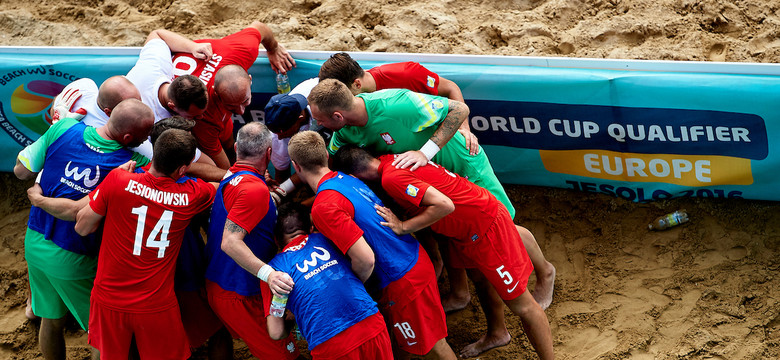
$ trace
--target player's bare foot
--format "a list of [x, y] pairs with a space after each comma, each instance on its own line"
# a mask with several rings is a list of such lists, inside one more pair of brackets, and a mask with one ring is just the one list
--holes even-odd
[[29, 297], [28, 296], [25, 311], [25, 313], [26, 317], [30, 320], [35, 320], [39, 318], [39, 317], [34, 314], [32, 309], [31, 302], [31, 298]]
[[544, 311], [551, 305], [553, 297], [555, 277], [556, 275], [556, 269], [552, 264], [548, 262], [549, 268], [552, 270], [545, 273], [537, 273], [537, 279], [532, 296]]
[[459, 355], [462, 358], [469, 358], [474, 357], [490, 349], [507, 345], [511, 341], [511, 336], [507, 331], [501, 336], [491, 336], [485, 335], [477, 341], [464, 347], [461, 351]]
[[442, 299], [442, 304], [443, 310], [447, 313], [461, 310], [465, 308], [471, 301], [471, 296], [468, 292], [464, 296], [451, 293]]

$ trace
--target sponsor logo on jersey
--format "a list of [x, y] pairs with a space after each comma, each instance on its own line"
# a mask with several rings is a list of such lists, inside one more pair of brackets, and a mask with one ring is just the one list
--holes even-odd
[[91, 179], [92, 169], [90, 168], [86, 168], [80, 171], [79, 167], [75, 166], [71, 168], [72, 161], [70, 161], [66, 164], [65, 171], [65, 175], [71, 178], [76, 181], [81, 181], [83, 178], [83, 183], [86, 187], [91, 188], [97, 184], [100, 177], [100, 171], [99, 166], [96, 165], [95, 172], [95, 176]]
[[233, 186], [238, 186], [238, 185], [241, 181], [243, 178], [243, 176], [236, 176], [236, 177], [230, 180], [229, 184]]
[[315, 246], [314, 245], [314, 249], [319, 250], [319, 253], [315, 251], [311, 253], [311, 260], [304, 260], [303, 265], [297, 264], [296, 265], [297, 270], [304, 273], [308, 272], [310, 267], [316, 266], [318, 262], [318, 259], [324, 261], [328, 261], [331, 256], [329, 252], [325, 249], [321, 247]]
[[380, 135], [385, 142], [389, 145], [392, 145], [396, 143], [395, 141], [389, 133], [385, 132], [386, 133], [381, 133]]
[[[331, 260], [331, 255], [325, 248], [314, 246], [317, 251], [313, 251], [311, 254], [311, 260], [303, 260], [303, 266], [296, 264], [296, 267], [299, 272], [306, 273], [303, 278], [307, 280], [320, 273], [324, 270], [334, 265], [338, 264], [338, 260]], [[318, 260], [325, 262], [325, 263], [309, 271], [310, 267], [318, 266]]]
[[412, 197], [416, 197], [418, 193], [419, 189], [416, 187], [410, 184], [409, 184], [406, 189], [406, 194]]
[[431, 88], [433, 88], [435, 85], [435, 78], [434, 78], [431, 76], [427, 76], [427, 86]]

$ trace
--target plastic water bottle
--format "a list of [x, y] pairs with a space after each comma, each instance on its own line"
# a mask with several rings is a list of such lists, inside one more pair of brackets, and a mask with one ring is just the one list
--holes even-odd
[[283, 94], [288, 93], [292, 90], [290, 85], [288, 76], [285, 74], [278, 73], [276, 77], [277, 90], [279, 94]]
[[279, 296], [273, 294], [272, 302], [270, 308], [270, 315], [277, 317], [283, 317], [285, 311], [286, 305], [288, 298], [288, 294], [284, 294]]
[[647, 226], [651, 230], [664, 230], [672, 227], [689, 221], [688, 215], [685, 209], [683, 209], [657, 218]]

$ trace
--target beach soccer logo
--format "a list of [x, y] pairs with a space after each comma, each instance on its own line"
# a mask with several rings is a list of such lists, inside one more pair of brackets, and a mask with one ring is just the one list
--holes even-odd
[[66, 84], [78, 79], [77, 76], [57, 70], [50, 66], [39, 66], [28, 68], [20, 67], [0, 72], [0, 128], [12, 139], [23, 147], [29, 145], [47, 130], [51, 124], [51, 119], [48, 113], [54, 98], [64, 89]]
[[64, 89], [65, 85], [50, 81], [44, 80], [34, 80], [24, 84], [20, 84], [13, 92], [11, 96], [11, 109], [12, 113], [21, 124], [39, 134], [43, 134], [51, 124], [51, 119], [49, 113], [50, 106], [54, 98]]

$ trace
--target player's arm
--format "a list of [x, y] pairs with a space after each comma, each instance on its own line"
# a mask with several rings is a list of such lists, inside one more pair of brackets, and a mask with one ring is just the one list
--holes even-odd
[[404, 221], [395, 216], [391, 210], [385, 207], [376, 206], [377, 213], [385, 219], [385, 222], [381, 222], [380, 224], [391, 228], [396, 234], [401, 235], [412, 233], [428, 227], [454, 211], [455, 207], [451, 199], [430, 185], [426, 191], [419, 206], [425, 209], [418, 215]]
[[282, 317], [270, 316], [266, 316], [267, 321], [268, 333], [271, 339], [276, 340], [280, 340], [284, 338], [289, 334], [290, 330], [287, 326], [288, 322]]
[[[439, 78], [438, 95], [449, 98], [449, 99], [465, 103], [463, 95], [460, 88], [455, 82], [440, 76]], [[471, 155], [476, 155], [479, 149], [478, 138], [471, 132], [468, 119], [461, 124], [458, 130], [465, 137], [466, 147], [469, 151]]]
[[206, 181], [211, 182], [220, 182], [227, 172], [227, 170], [218, 167], [212, 164], [210, 165], [206, 163], [195, 162], [190, 165], [188, 174], [194, 177], [200, 178]]
[[364, 237], [361, 236], [349, 249], [346, 254], [350, 258], [352, 265], [352, 270], [362, 282], [366, 282], [372, 273], [375, 265], [375, 255], [373, 251], [366, 241]]
[[266, 50], [268, 59], [273, 71], [284, 74], [291, 69], [296, 66], [295, 61], [288, 52], [285, 47], [278, 43], [273, 34], [272, 30], [265, 24], [256, 20], [249, 26], [257, 29], [261, 35], [261, 43]]
[[37, 173], [33, 172], [23, 165], [19, 158], [17, 158], [16, 163], [14, 167], [14, 173], [17, 178], [21, 180], [28, 180], [33, 178], [37, 175], [35, 174]]
[[244, 241], [247, 231], [229, 219], [226, 219], [223, 234], [221, 249], [242, 267], [262, 280], [267, 282], [272, 291], [276, 294], [289, 294], [293, 287], [294, 283], [288, 274], [274, 270], [268, 265], [254, 255]]
[[211, 44], [207, 43], [197, 43], [177, 33], [163, 29], [158, 29], [153, 31], [147, 36], [146, 43], [154, 39], [161, 39], [167, 44], [171, 52], [182, 52], [191, 53], [195, 58], [202, 59], [208, 59], [213, 55]]
[[82, 236], [85, 236], [96, 231], [103, 216], [97, 213], [93, 210], [91, 206], [87, 205], [82, 208], [76, 215], [76, 222], [75, 229], [78, 234]]
[[469, 109], [464, 102], [450, 100], [447, 114], [429, 140], [423, 146], [420, 150], [408, 151], [397, 156], [392, 163], [393, 166], [403, 169], [411, 166], [410, 170], [414, 171], [419, 167], [424, 165], [438, 153], [446, 144], [458, 130], [461, 125], [466, 119], [469, 113]]
[[87, 205], [90, 197], [86, 196], [79, 200], [74, 200], [66, 198], [54, 198], [44, 196], [41, 186], [39, 184], [35, 184], [27, 190], [28, 198], [33, 206], [40, 208], [56, 218], [67, 221], [75, 221], [77, 214], [83, 207]]

